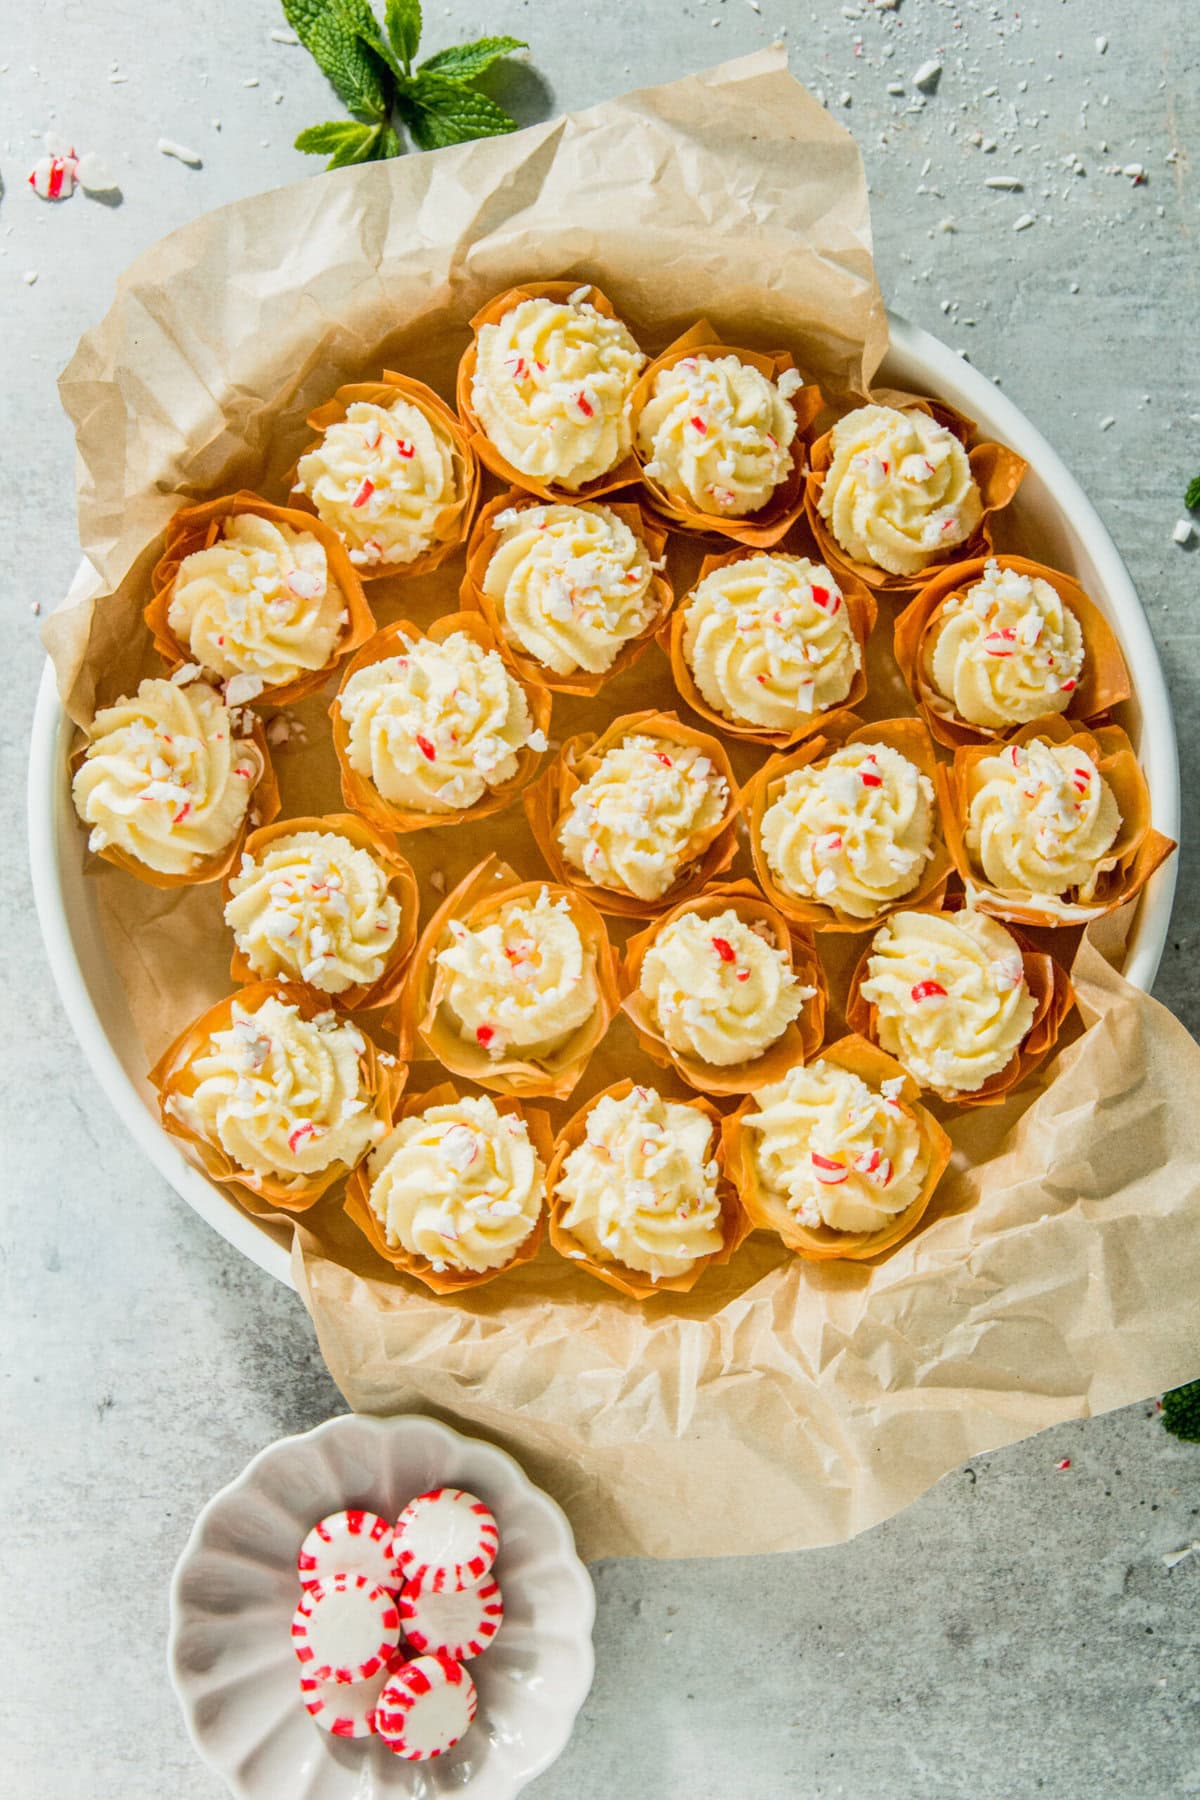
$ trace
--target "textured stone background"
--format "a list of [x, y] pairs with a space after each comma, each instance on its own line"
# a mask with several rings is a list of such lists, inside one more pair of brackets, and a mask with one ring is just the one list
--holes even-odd
[[[0, 1248], [3, 1410], [4, 1792], [14, 1800], [201, 1800], [218, 1787], [189, 1750], [163, 1670], [168, 1575], [198, 1506], [264, 1443], [341, 1409], [300, 1304], [216, 1238], [149, 1170], [108, 1111], [67, 1029], [45, 972], [18, 837], [29, 714], [41, 660], [31, 605], [56, 601], [74, 569], [71, 442], [53, 384], [79, 333], [107, 307], [116, 275], [141, 247], [203, 209], [300, 176], [313, 166], [289, 148], [297, 129], [335, 111], [308, 56], [268, 40], [281, 18], [271, 0], [0, 0], [0, 310], [3, 665], [9, 701], [0, 714], [12, 851], [2, 864], [10, 1028], [3, 1042], [11, 1141]], [[1195, 1027], [1200, 995], [1193, 964], [1197, 821], [1186, 778], [1200, 720], [1190, 680], [1200, 663], [1194, 622], [1200, 558], [1170, 541], [1187, 478], [1200, 470], [1196, 155], [1200, 150], [1197, 0], [902, 0], [902, 4], [724, 0], [646, 7], [641, 0], [463, 0], [427, 7], [426, 49], [488, 30], [530, 38], [535, 60], [495, 89], [527, 121], [787, 38], [794, 68], [858, 134], [870, 174], [881, 279], [891, 304], [970, 354], [1036, 421], [1086, 485], [1127, 559], [1157, 633], [1177, 711], [1185, 766], [1185, 876], [1158, 993]], [[940, 1800], [951, 1797], [1163, 1800], [1200, 1793], [1200, 1556], [1167, 1571], [1161, 1555], [1200, 1535], [1200, 1452], [1170, 1441], [1147, 1405], [1054, 1432], [959, 1471], [901, 1517], [842, 1549], [772, 1559], [600, 1565], [597, 1684], [566, 1756], [534, 1789], [540, 1800], [749, 1800]], [[47, 126], [105, 154], [120, 176], [124, 204], [40, 205], [24, 180]], [[937, 93], [921, 103], [910, 78], [930, 58], [945, 65]], [[155, 153], [160, 134], [201, 151], [197, 172]], [[991, 175], [1019, 177], [1023, 192], [988, 190]]]

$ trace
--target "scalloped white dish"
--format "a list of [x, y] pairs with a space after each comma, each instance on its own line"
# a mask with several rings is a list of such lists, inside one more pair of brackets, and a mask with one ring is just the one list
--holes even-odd
[[[560, 1756], [593, 1679], [594, 1592], [565, 1516], [504, 1451], [416, 1414], [386, 1420], [346, 1414], [266, 1448], [202, 1510], [175, 1571], [170, 1600], [169, 1672], [196, 1750], [239, 1800], [426, 1800], [442, 1794], [469, 1794], [473, 1800], [511, 1800]], [[460, 1485], [479, 1495], [495, 1513], [502, 1542], [494, 1570], [504, 1595], [505, 1620], [492, 1646], [468, 1666], [480, 1693], [477, 1719], [456, 1748], [427, 1764], [406, 1763], [377, 1739], [345, 1741], [320, 1730], [301, 1705], [289, 1624], [300, 1594], [295, 1561], [304, 1536], [319, 1517], [356, 1504], [394, 1518], [412, 1496], [439, 1485]]]

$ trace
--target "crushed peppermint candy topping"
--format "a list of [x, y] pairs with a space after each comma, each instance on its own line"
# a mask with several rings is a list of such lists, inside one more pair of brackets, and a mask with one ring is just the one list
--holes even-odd
[[719, 958], [724, 963], [729, 964], [736, 962], [736, 954], [728, 940], [722, 937], [714, 937], [710, 940]]
[[947, 989], [940, 983], [933, 979], [925, 979], [913, 985], [911, 989], [911, 998], [914, 1003], [919, 1003], [931, 998], [947, 998]]

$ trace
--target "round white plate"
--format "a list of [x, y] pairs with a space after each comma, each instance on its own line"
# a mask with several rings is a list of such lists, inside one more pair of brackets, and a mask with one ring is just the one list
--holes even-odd
[[[195, 1749], [241, 1800], [417, 1800], [468, 1791], [474, 1800], [511, 1800], [560, 1756], [593, 1679], [594, 1592], [565, 1516], [505, 1452], [416, 1414], [384, 1419], [346, 1414], [270, 1446], [203, 1508], [175, 1571], [170, 1600], [169, 1670]], [[319, 1729], [301, 1703], [289, 1625], [301, 1594], [295, 1564], [302, 1540], [317, 1519], [348, 1506], [361, 1506], [392, 1518], [417, 1494], [440, 1485], [462, 1486], [482, 1498], [495, 1514], [502, 1542], [495, 1566], [506, 1614], [493, 1645], [468, 1665], [479, 1692], [478, 1718], [455, 1749], [424, 1765], [393, 1756], [380, 1739], [342, 1741]]]
[[[157, 1108], [127, 1004], [106, 956], [85, 871], [85, 840], [71, 805], [66, 773], [72, 725], [59, 704], [51, 665], [46, 664], [34, 718], [29, 781], [29, 826], [33, 887], [47, 953], [65, 1010], [103, 1090], [153, 1164], [179, 1194], [228, 1240], [279, 1279], [291, 1284], [287, 1233], [248, 1217], [188, 1161], [158, 1124]], [[1127, 659], [1141, 711], [1134, 735], [1151, 794], [1153, 824], [1165, 835], [1178, 839], [1180, 806], [1177, 750], [1169, 697], [1145, 614], [1113, 541], [1083, 491], [1045, 439], [995, 385], [932, 336], [893, 314], [890, 318], [891, 347], [880, 378], [905, 389], [941, 396], [975, 419], [984, 433], [1010, 445], [1031, 465], [1012, 508], [1030, 555], [1074, 574], [1109, 618]], [[1166, 941], [1178, 862], [1171, 857], [1149, 882], [1133, 924], [1124, 970], [1130, 981], [1149, 990]], [[96, 580], [86, 567], [73, 590], [76, 597]]]

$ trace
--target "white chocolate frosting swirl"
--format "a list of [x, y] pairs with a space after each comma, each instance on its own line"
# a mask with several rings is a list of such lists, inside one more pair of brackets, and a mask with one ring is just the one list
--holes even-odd
[[97, 852], [111, 845], [159, 874], [184, 875], [226, 850], [242, 829], [254, 788], [264, 772], [264, 757], [253, 739], [235, 735], [233, 718], [216, 691], [204, 681], [182, 683], [164, 679], [145, 679], [135, 694], [99, 711], [90, 725], [85, 756], [73, 779], [72, 796], [79, 817], [90, 827], [89, 848]]
[[926, 679], [947, 704], [946, 710], [972, 725], [999, 730], [1067, 709], [1084, 667], [1084, 643], [1079, 621], [1049, 582], [1004, 568], [994, 558], [987, 562], [983, 577], [964, 594], [952, 594], [943, 604], [925, 639], [923, 657]]
[[665, 1040], [675, 1051], [721, 1068], [754, 1060], [778, 1040], [817, 990], [802, 985], [792, 970], [789, 956], [772, 941], [767, 931], [748, 924], [731, 907], [708, 917], [684, 912], [658, 933], [643, 959], [638, 985]]
[[485, 434], [512, 466], [526, 476], [574, 490], [612, 470], [631, 449], [630, 399], [645, 358], [622, 321], [608, 318], [585, 299], [590, 289], [584, 286], [563, 302], [540, 297], [524, 300], [478, 332], [471, 402]]
[[934, 798], [932, 782], [914, 763], [884, 743], [857, 743], [845, 746], [822, 761], [788, 773], [776, 798], [763, 812], [760, 840], [772, 873], [784, 891], [837, 908], [853, 917], [867, 919], [917, 886], [934, 851]]
[[1040, 902], [1074, 896], [1084, 904], [1092, 899], [1100, 877], [1115, 865], [1116, 858], [1106, 855], [1120, 831], [1121, 818], [1115, 796], [1089, 756], [1074, 744], [1057, 745], [1036, 737], [1023, 746], [1010, 745], [975, 764], [964, 837], [967, 850], [993, 889], [1012, 898], [1030, 897]]
[[855, 561], [872, 564], [895, 575], [912, 576], [971, 536], [982, 519], [982, 504], [965, 449], [957, 437], [924, 412], [869, 404], [850, 413], [834, 424], [831, 436], [832, 455], [818, 506], [840, 547]]
[[385, 1130], [363, 1088], [360, 1058], [366, 1043], [354, 1025], [339, 1023], [332, 1012], [305, 1020], [295, 1006], [270, 996], [252, 1011], [234, 1004], [231, 1027], [211, 1033], [207, 1052], [194, 1058], [190, 1068], [196, 1084], [190, 1095], [173, 1095], [167, 1105], [198, 1134], [223, 1150], [240, 1169], [302, 1185], [304, 1177], [320, 1173], [337, 1161], [351, 1169]]
[[483, 580], [484, 591], [493, 599], [508, 640], [558, 675], [608, 670], [624, 644], [642, 632], [654, 614], [653, 570], [645, 545], [611, 509], [599, 504], [511, 507], [495, 516], [496, 544]]
[[525, 1121], [515, 1114], [501, 1113], [489, 1097], [466, 1097], [431, 1107], [400, 1122], [371, 1156], [369, 1205], [383, 1227], [388, 1244], [427, 1259], [435, 1271], [482, 1272], [508, 1264], [535, 1227], [544, 1199], [545, 1170], [531, 1142]]
[[225, 679], [242, 675], [256, 678], [266, 687], [278, 687], [329, 663], [348, 620], [344, 595], [329, 573], [325, 549], [316, 536], [251, 513], [225, 518], [217, 542], [184, 558], [177, 571], [168, 608], [169, 627], [200, 665]]
[[348, 728], [348, 756], [351, 767], [393, 805], [431, 813], [453, 812], [474, 805], [492, 788], [512, 779], [522, 747], [546, 748], [542, 733], [535, 732], [525, 696], [496, 651], [482, 647], [467, 632], [455, 631], [439, 642], [424, 637], [408, 644], [405, 651], [359, 669], [348, 679], [335, 702]]
[[370, 854], [339, 833], [307, 830], [276, 837], [253, 854], [243, 852], [240, 871], [230, 879], [230, 898], [223, 914], [246, 961], [259, 977], [301, 981], [330, 995], [379, 980], [394, 946], [400, 922], [400, 905], [388, 891], [389, 873]]
[[694, 1107], [666, 1100], [652, 1088], [636, 1087], [623, 1100], [602, 1095], [588, 1115], [586, 1138], [564, 1159], [556, 1193], [566, 1203], [559, 1222], [596, 1262], [619, 1262], [656, 1280], [688, 1273], [698, 1259], [721, 1249], [724, 1240], [718, 1190], [718, 1165], [713, 1158], [714, 1128], [709, 1118]]
[[544, 886], [533, 901], [527, 895], [503, 902], [471, 927], [453, 919], [447, 923], [452, 942], [437, 952], [434, 1002], [448, 1012], [462, 1038], [480, 1044], [494, 1058], [511, 1053], [530, 1060], [551, 1055], [592, 1018], [600, 1000], [594, 952], [585, 944], [565, 895], [554, 898]]
[[802, 1226], [858, 1233], [878, 1232], [918, 1197], [929, 1169], [917, 1122], [899, 1099], [900, 1077], [875, 1090], [856, 1074], [822, 1058], [807, 1066], [795, 1065], [783, 1079], [754, 1093], [755, 1108], [743, 1117], [744, 1128], [749, 1132], [757, 1178], [765, 1198], [784, 1204]]
[[638, 422], [638, 448], [644, 459], [644, 473], [668, 493], [684, 497], [699, 512], [740, 518], [763, 508], [792, 471], [791, 445], [796, 433], [796, 417], [787, 399], [803, 384], [796, 371], [785, 371], [775, 382], [732, 354], [718, 357], [687, 356], [659, 371]]
[[357, 401], [348, 406], [345, 419], [327, 426], [318, 444], [299, 461], [296, 488], [309, 496], [320, 518], [340, 535], [354, 564], [367, 568], [408, 565], [438, 542], [445, 515], [463, 503], [467, 482], [466, 461], [445, 422], [400, 395], [388, 405]]
[[687, 599], [682, 653], [708, 706], [734, 722], [786, 733], [845, 700], [863, 658], [840, 589], [830, 571], [806, 558], [775, 554], [760, 554], [711, 570]]
[[966, 908], [954, 914], [903, 912], [893, 915], [875, 935], [869, 957], [869, 978], [862, 983], [861, 994], [876, 1007], [876, 1034], [882, 1047], [895, 1057], [920, 1085], [946, 1096], [974, 1092], [1008, 1066], [1032, 1026], [1036, 1006], [1025, 979], [1021, 949], [1001, 923]]
[[665, 894], [681, 872], [702, 833], [711, 832], [721, 821], [729, 798], [728, 785], [708, 756], [696, 746], [634, 733], [605, 752], [593, 773], [575, 792], [557, 827], [558, 842], [567, 861], [599, 886], [627, 892], [646, 902]]

